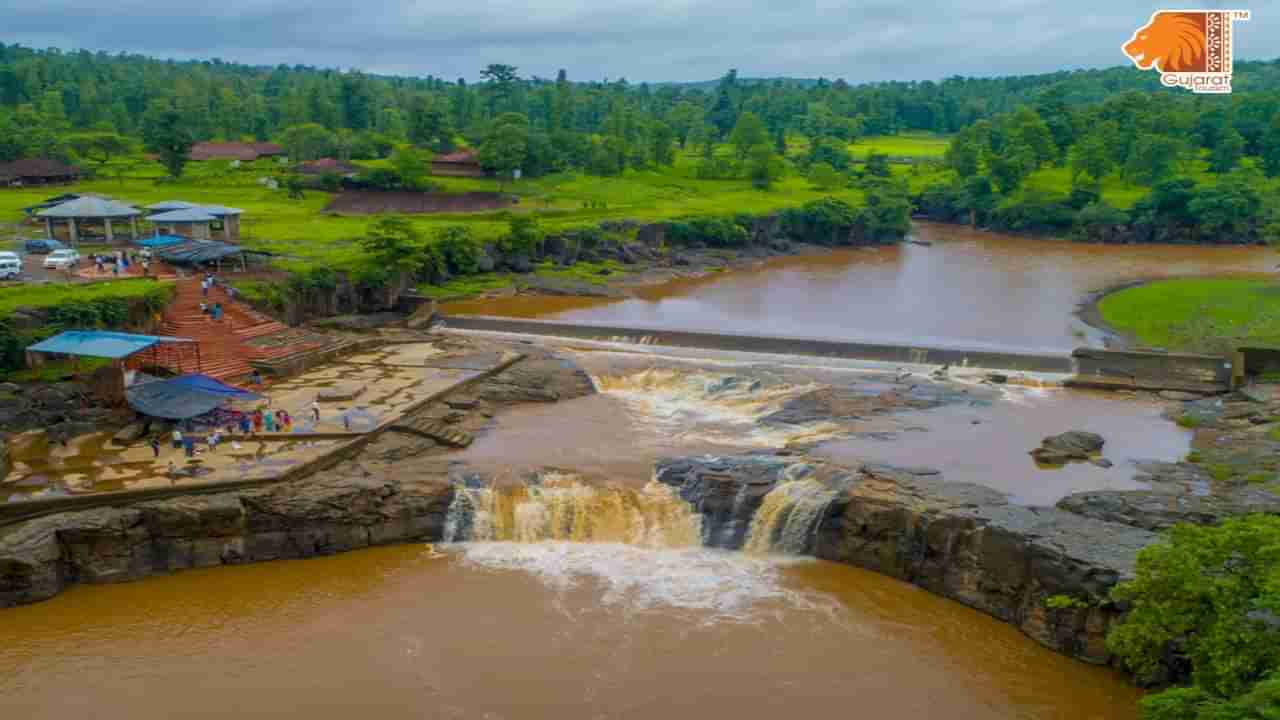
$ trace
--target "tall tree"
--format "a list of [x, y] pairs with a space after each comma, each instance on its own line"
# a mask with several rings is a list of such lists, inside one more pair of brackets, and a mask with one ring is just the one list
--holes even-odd
[[177, 110], [168, 110], [162, 112], [155, 120], [151, 130], [150, 136], [147, 140], [149, 148], [158, 154], [161, 163], [172, 178], [180, 178], [189, 159], [194, 140], [191, 134], [186, 128], [183, 116]]
[[131, 144], [128, 138], [112, 132], [92, 132], [75, 134], [68, 137], [68, 143], [79, 156], [95, 163], [100, 167], [104, 166], [115, 157], [128, 153], [131, 148]]
[[1218, 139], [1216, 146], [1209, 152], [1209, 166], [1211, 171], [1218, 174], [1223, 174], [1229, 172], [1237, 166], [1240, 160], [1244, 155], [1245, 141], [1242, 135], [1232, 127], [1227, 127]]
[[501, 183], [512, 176], [514, 171], [522, 166], [527, 151], [529, 135], [529, 122], [526, 116], [516, 113], [504, 113], [493, 121], [479, 150], [479, 163], [486, 169], [497, 174]]
[[744, 112], [739, 117], [729, 139], [734, 148], [739, 160], [745, 160], [758, 147], [770, 147], [770, 140], [767, 128], [761, 119], [752, 112]]

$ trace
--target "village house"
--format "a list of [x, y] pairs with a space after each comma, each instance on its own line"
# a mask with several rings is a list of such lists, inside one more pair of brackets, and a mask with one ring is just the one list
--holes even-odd
[[432, 174], [440, 176], [481, 177], [485, 174], [479, 163], [477, 155], [472, 150], [462, 150], [451, 153], [434, 156], [430, 162]]
[[332, 158], [324, 158], [313, 161], [302, 163], [293, 168], [294, 173], [313, 176], [336, 175], [342, 177], [352, 177], [363, 172], [364, 168], [349, 162]]
[[275, 157], [281, 157], [286, 154], [279, 144], [263, 142], [248, 143], [240, 142], [202, 142], [194, 145], [190, 152], [190, 159], [194, 161], [223, 160], [237, 160], [243, 162], [251, 162], [260, 158]]
[[76, 167], [57, 160], [41, 158], [28, 158], [0, 164], [0, 186], [23, 186], [56, 184], [73, 182], [81, 175], [81, 171]]

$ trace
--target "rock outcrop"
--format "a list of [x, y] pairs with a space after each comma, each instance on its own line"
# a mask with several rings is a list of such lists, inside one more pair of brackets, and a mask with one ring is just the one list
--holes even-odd
[[183, 569], [281, 559], [304, 558], [394, 542], [439, 539], [453, 491], [451, 483], [443, 476], [395, 482], [361, 477], [318, 478], [224, 493], [183, 497], [48, 516], [0, 529], [0, 607], [32, 603], [52, 597], [73, 584], [129, 581]]
[[1069, 431], [1061, 434], [1044, 438], [1040, 447], [1032, 450], [1030, 454], [1041, 464], [1059, 465], [1074, 461], [1088, 461], [1100, 452], [1106, 441], [1102, 437], [1094, 433], [1082, 431]]
[[1191, 463], [1144, 462], [1138, 464], [1139, 474], [1136, 479], [1150, 485], [1146, 490], [1099, 490], [1074, 493], [1059, 501], [1056, 507], [1079, 515], [1151, 530], [1164, 530], [1181, 522], [1205, 525], [1217, 524], [1228, 518], [1254, 513], [1280, 514], [1280, 496], [1268, 485], [1249, 482], [1244, 476], [1238, 476], [1222, 480], [1215, 479], [1204, 467]]
[[[1111, 587], [1132, 574], [1137, 551], [1156, 540], [1153, 532], [1054, 509], [1011, 505], [1001, 493], [978, 485], [944, 482], [935, 471], [895, 469], [883, 466], [846, 467], [765, 456], [734, 458], [690, 458], [662, 461], [656, 479], [675, 487], [702, 514], [708, 545], [742, 548], [754, 514], [771, 490], [792, 477], [813, 478], [835, 491], [818, 522], [811, 552], [820, 558], [850, 564], [892, 576], [980, 610], [1019, 627], [1027, 635], [1056, 650], [1093, 663], [1107, 663], [1112, 659], [1104, 644], [1106, 630], [1121, 611], [1108, 600]], [[1047, 599], [1062, 595], [1074, 601], [1051, 608]]]

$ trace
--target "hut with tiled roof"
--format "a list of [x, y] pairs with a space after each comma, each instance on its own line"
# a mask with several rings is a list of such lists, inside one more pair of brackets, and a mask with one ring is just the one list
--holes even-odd
[[480, 177], [484, 175], [476, 154], [470, 150], [461, 150], [455, 152], [434, 156], [430, 162], [432, 174], [441, 176]]
[[0, 185], [21, 186], [55, 184], [72, 182], [82, 174], [78, 168], [61, 161], [44, 158], [28, 158], [0, 164]]
[[350, 177], [361, 173], [364, 169], [359, 166], [349, 162], [332, 158], [323, 158], [318, 160], [300, 164], [294, 167], [293, 171], [300, 174], [317, 176], [330, 175], [337, 175], [343, 177]]
[[244, 162], [251, 162], [263, 157], [275, 157], [284, 155], [284, 149], [275, 143], [212, 142], [202, 142], [194, 145], [190, 152], [190, 159], [194, 161], [223, 160], [236, 160]]

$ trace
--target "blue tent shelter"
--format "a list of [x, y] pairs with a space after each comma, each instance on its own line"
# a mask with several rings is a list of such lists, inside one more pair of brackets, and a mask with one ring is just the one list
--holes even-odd
[[148, 416], [170, 419], [188, 419], [204, 414], [234, 400], [260, 400], [260, 395], [228, 385], [206, 375], [193, 374], [167, 379], [135, 384], [127, 388], [127, 398], [130, 406], [139, 412]]

